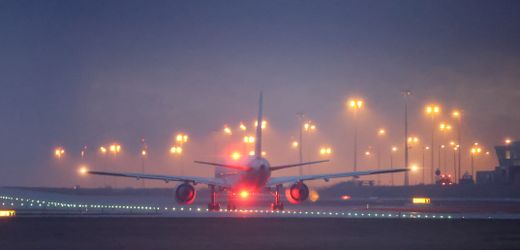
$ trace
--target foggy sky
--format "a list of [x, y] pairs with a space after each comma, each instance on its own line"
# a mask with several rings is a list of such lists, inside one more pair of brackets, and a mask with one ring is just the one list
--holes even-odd
[[[100, 180], [79, 180], [76, 175], [80, 147], [89, 145], [89, 166], [122, 171], [140, 171], [138, 154], [140, 138], [146, 138], [151, 154], [147, 166], [152, 173], [178, 174], [178, 162], [166, 154], [176, 132], [187, 131], [191, 137], [188, 153], [183, 160], [186, 174], [211, 176], [211, 168], [191, 166], [192, 159], [215, 160], [232, 144], [241, 143], [238, 136], [227, 143], [218, 134], [225, 123], [236, 128], [241, 120], [250, 124], [256, 117], [258, 92], [264, 91], [265, 115], [270, 124], [266, 136], [266, 151], [276, 163], [294, 162], [298, 158], [288, 144], [297, 131], [296, 112], [302, 112], [318, 124], [319, 134], [311, 135], [305, 159], [318, 159], [315, 147], [330, 144], [334, 149], [331, 164], [310, 169], [306, 173], [350, 171], [352, 163], [352, 117], [345, 104], [349, 97], [360, 96], [366, 100], [366, 108], [360, 115], [360, 152], [376, 145], [375, 131], [381, 126], [389, 130], [389, 137], [380, 145], [386, 149], [393, 145], [402, 146], [403, 126], [403, 100], [399, 91], [410, 88], [414, 94], [410, 101], [410, 130], [424, 141], [429, 141], [430, 124], [422, 112], [424, 105], [430, 102], [441, 103], [445, 114], [456, 107], [464, 110], [464, 144], [479, 141], [490, 150], [506, 137], [520, 138], [520, 92], [518, 87], [520, 78], [520, 3], [515, 1], [283, 1], [0, 1], [0, 132], [0, 185], [67, 186], [78, 184], [94, 186], [100, 184]], [[98, 159], [95, 148], [114, 141], [122, 143], [125, 154], [118, 162]], [[67, 151], [67, 159], [58, 163], [52, 157], [52, 149], [62, 145]], [[373, 167], [375, 163], [360, 156], [361, 169]], [[480, 169], [494, 167], [494, 160], [481, 161]], [[418, 162], [419, 152], [414, 152], [411, 159]], [[385, 168], [389, 156], [383, 155]], [[402, 165], [402, 156], [398, 156], [397, 163]], [[441, 120], [453, 122], [447, 116]], [[291, 169], [284, 174], [295, 174]]]

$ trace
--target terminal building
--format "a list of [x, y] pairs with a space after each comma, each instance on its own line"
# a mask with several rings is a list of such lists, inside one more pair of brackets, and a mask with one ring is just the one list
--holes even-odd
[[499, 166], [498, 166], [492, 171], [478, 171], [476, 175], [476, 180], [477, 184], [507, 184], [520, 185], [520, 141], [516, 141], [505, 145], [495, 146], [495, 148]]

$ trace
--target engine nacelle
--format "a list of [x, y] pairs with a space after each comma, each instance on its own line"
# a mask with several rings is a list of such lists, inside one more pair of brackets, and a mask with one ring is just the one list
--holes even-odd
[[196, 196], [196, 192], [195, 188], [191, 185], [187, 183], [184, 183], [179, 185], [176, 189], [175, 194], [175, 198], [178, 203], [183, 204], [190, 204], [194, 201]]
[[299, 182], [291, 185], [285, 192], [286, 197], [289, 202], [295, 204], [300, 203], [308, 199], [309, 195], [309, 188], [303, 182]]

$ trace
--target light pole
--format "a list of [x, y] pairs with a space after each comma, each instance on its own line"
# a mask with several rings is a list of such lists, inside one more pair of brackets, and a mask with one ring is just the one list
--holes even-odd
[[[176, 156], [178, 156], [180, 158], [182, 157], [183, 150], [182, 146], [175, 145], [169, 148], [171, 149], [169, 151], [171, 155], [175, 157]], [[181, 166], [181, 176], [183, 173], [182, 167]], [[182, 159], [178, 159], [180, 160]]]
[[[377, 169], [380, 170], [381, 168], [381, 142], [377, 144]], [[377, 135], [380, 139], [381, 138], [385, 137], [386, 133], [386, 130], [382, 128], [378, 130]], [[380, 180], [380, 175], [377, 175], [377, 183], [379, 186]]]
[[[408, 99], [411, 94], [411, 90], [403, 90], [402, 93], [404, 97], [405, 101], [404, 112], [404, 141], [405, 150], [404, 152], [405, 168], [409, 169], [408, 168], [409, 159], [408, 136]], [[404, 185], [407, 186], [409, 185], [409, 175], [408, 171], [404, 171]]]
[[426, 113], [431, 117], [432, 126], [431, 127], [431, 146], [430, 144], [431, 152], [431, 174], [430, 172], [431, 183], [434, 184], [434, 147], [435, 147], [434, 143], [435, 129], [436, 129], [435, 122], [435, 115], [438, 115], [440, 112], [440, 107], [436, 105], [427, 105], [425, 109]]
[[59, 160], [60, 160], [64, 157], [65, 153], [65, 151], [63, 147], [57, 147], [54, 151], [54, 156]]
[[[408, 151], [412, 149], [413, 146], [419, 143], [419, 138], [414, 136], [411, 136], [407, 138], [406, 142], [406, 146], [408, 147], [407, 149]], [[408, 153], [406, 155], [408, 158]], [[405, 184], [406, 186], [406, 183]]]
[[[394, 152], [397, 152], [398, 148], [394, 146], [391, 148], [390, 157], [390, 169], [393, 169], [393, 156]], [[391, 186], [394, 186], [394, 174], [392, 173], [390, 174], [391, 180]]]
[[87, 149], [89, 148], [85, 145], [84, 147], [83, 145], [80, 155], [81, 155], [81, 159], [83, 162], [84, 163], [85, 163], [87, 154]]
[[[441, 133], [442, 137], [441, 139], [444, 140], [446, 136], [446, 133], [452, 130], [452, 126], [449, 124], [445, 123], [441, 123], [439, 126], [439, 129]], [[446, 156], [444, 156], [444, 163], [443, 161], [441, 165], [441, 155], [440, 157], [441, 152], [439, 150], [439, 169], [443, 168], [447, 168], [446, 163]], [[442, 145], [442, 149], [444, 149], [444, 147], [446, 146]], [[445, 166], [442, 166], [443, 165]]]
[[458, 182], [457, 169], [457, 154], [459, 151], [459, 145], [455, 145], [452, 147], [453, 151], [453, 168], [455, 177]]
[[430, 147], [426, 146], [424, 148], [423, 146], [422, 155], [422, 183], [425, 184], [426, 184], [425, 179], [425, 151], [430, 149]]
[[[176, 136], [176, 141], [181, 149], [181, 153], [184, 147], [185, 149], [184, 144], [186, 144], [188, 142], [189, 138], [189, 136], [185, 133], [178, 133]], [[179, 154], [181, 169], [181, 175], [184, 175], [184, 164], [182, 156], [182, 154]]]
[[[141, 168], [143, 175], [145, 172], [145, 163], [146, 159], [148, 156], [148, 152], [147, 148], [148, 148], [144, 138], [142, 138], [141, 141], [141, 158], [142, 162], [141, 166], [142, 170]], [[145, 188], [145, 181], [146, 180], [142, 179], [142, 188]]]
[[[105, 157], [107, 153], [107, 148], [104, 146], [100, 146], [99, 149], [99, 151], [102, 156], [102, 169], [106, 171], [107, 171], [106, 166], [106, 157]], [[103, 177], [104, 181], [104, 186], [106, 187], [108, 184], [107, 179], [109, 178], [106, 176]]]
[[[299, 119], [300, 122], [299, 127], [299, 133], [298, 144], [299, 162], [302, 163], [303, 161], [303, 144], [304, 146], [303, 138], [303, 134], [306, 133], [312, 132], [316, 130], [316, 125], [312, 123], [314, 122], [308, 121], [304, 121], [304, 114], [302, 113], [298, 113], [297, 115]], [[302, 176], [303, 174], [303, 169], [301, 165], [299, 168], [299, 175]], [[294, 147], [294, 142], [293, 145]]]
[[444, 173], [443, 169], [441, 168], [442, 166], [441, 161], [442, 163], [442, 159], [441, 154], [442, 156], [442, 151], [445, 147], [445, 145], [441, 144], [443, 145], [439, 145], [438, 156], [439, 166], [438, 168], [440, 172], [441, 170], [441, 173]]
[[482, 149], [480, 147], [476, 146], [475, 146], [470, 150], [471, 154], [471, 170], [472, 178], [475, 182], [476, 181], [474, 167], [474, 158], [480, 154]]
[[462, 138], [462, 111], [460, 110], [455, 110], [452, 112], [452, 116], [457, 120], [457, 145], [458, 163], [457, 170], [455, 176], [456, 174], [457, 183], [458, 183], [461, 177], [461, 164]]
[[353, 171], [357, 171], [357, 130], [358, 122], [357, 113], [364, 105], [364, 103], [362, 99], [351, 99], [349, 102], [349, 107], [353, 110], [354, 120], [354, 146], [353, 165]]
[[[112, 154], [115, 162], [117, 156], [121, 151], [121, 145], [117, 143], [114, 143], [109, 146], [109, 150]], [[117, 179], [114, 178], [114, 185], [116, 188], [117, 184]]]
[[[298, 141], [299, 163], [302, 163], [303, 161], [303, 150], [302, 152], [303, 144], [303, 126], [304, 113], [300, 112], [296, 114], [299, 120], [299, 139]], [[303, 174], [303, 170], [301, 165], [298, 170], [299, 170], [299, 176], [302, 176]], [[293, 144], [294, 146], [294, 143]]]

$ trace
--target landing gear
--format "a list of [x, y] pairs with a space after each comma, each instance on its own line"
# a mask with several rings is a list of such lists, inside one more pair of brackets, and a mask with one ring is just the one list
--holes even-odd
[[211, 211], [219, 211], [220, 209], [220, 204], [216, 202], [216, 194], [215, 187], [214, 185], [210, 185], [210, 189], [211, 193], [210, 198], [210, 203], [208, 205], [208, 210]]
[[284, 210], [284, 205], [282, 201], [280, 199], [280, 190], [282, 186], [281, 185], [277, 185], [276, 187], [275, 194], [275, 201], [271, 205], [272, 210], [277, 210], [281, 211]]
[[236, 202], [236, 200], [235, 193], [231, 192], [228, 192], [227, 203], [227, 210], [228, 210], [232, 211], [237, 209]]
[[228, 203], [227, 206], [227, 210], [236, 210], [237, 208], [237, 206], [233, 203]]

